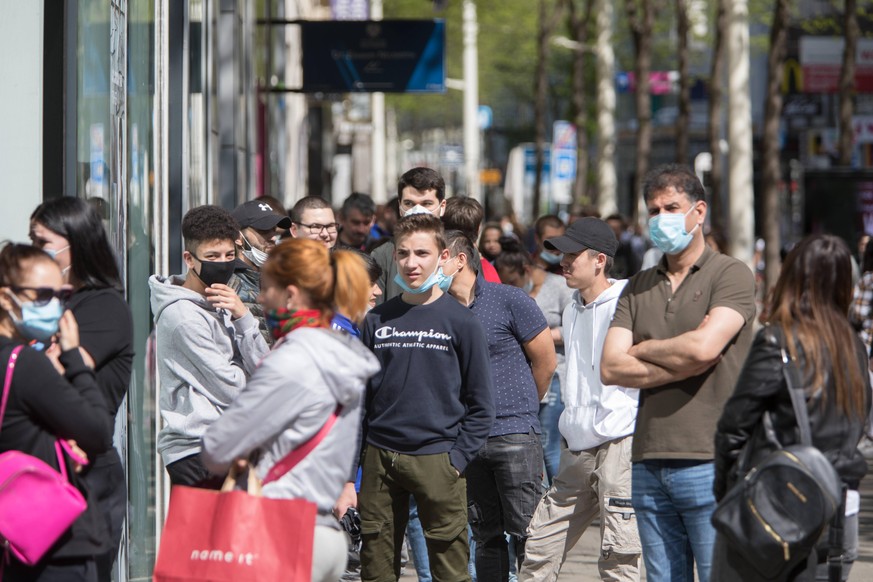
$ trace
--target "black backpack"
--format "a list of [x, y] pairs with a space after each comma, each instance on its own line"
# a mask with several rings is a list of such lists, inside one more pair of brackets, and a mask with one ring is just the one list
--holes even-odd
[[[782, 579], [800, 563], [809, 559], [826, 527], [842, 510], [843, 487], [839, 475], [823, 453], [812, 445], [806, 400], [797, 368], [783, 349], [783, 370], [799, 429], [801, 444], [782, 447], [776, 439], [768, 412], [763, 419], [766, 436], [777, 448], [732, 487], [718, 505], [712, 517], [713, 526], [745, 560], [766, 579]], [[743, 459], [748, 457], [750, 451], [744, 450], [739, 461], [741, 468]]]

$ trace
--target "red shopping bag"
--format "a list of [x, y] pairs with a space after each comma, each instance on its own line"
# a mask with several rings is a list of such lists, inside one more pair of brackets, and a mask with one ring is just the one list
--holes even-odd
[[316, 506], [307, 500], [269, 499], [238, 490], [219, 492], [174, 485], [171, 494], [170, 505], [154, 572], [153, 582], [306, 582], [310, 581]]

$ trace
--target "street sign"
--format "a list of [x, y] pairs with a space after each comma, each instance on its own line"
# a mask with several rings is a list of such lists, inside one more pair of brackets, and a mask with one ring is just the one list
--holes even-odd
[[489, 168], [480, 170], [480, 184], [487, 186], [499, 186], [502, 179], [502, 174], [499, 168]]
[[331, 12], [334, 20], [367, 20], [369, 16], [369, 0], [331, 0]]
[[575, 178], [576, 168], [576, 159], [575, 150], [558, 150], [552, 164], [555, 172], [555, 179], [558, 181], [571, 181]]
[[576, 174], [576, 127], [571, 123], [564, 120], [558, 120], [553, 123], [553, 136], [551, 152], [551, 195], [553, 204], [572, 204], [572, 188]]
[[480, 105], [478, 109], [478, 123], [479, 129], [483, 131], [488, 129], [492, 126], [493, 120], [493, 112], [490, 106], [484, 105]]

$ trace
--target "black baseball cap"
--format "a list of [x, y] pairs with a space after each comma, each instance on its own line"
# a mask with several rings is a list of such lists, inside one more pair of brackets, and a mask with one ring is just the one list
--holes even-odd
[[577, 253], [588, 248], [605, 254], [613, 258], [618, 247], [618, 241], [611, 227], [603, 220], [593, 217], [584, 217], [576, 220], [567, 228], [564, 235], [547, 239], [543, 243], [545, 248], [551, 250], [557, 250], [563, 253]]
[[278, 227], [284, 229], [290, 228], [292, 222], [289, 217], [276, 213], [268, 203], [256, 199], [244, 203], [235, 208], [232, 213], [233, 218], [238, 222], [240, 228], [245, 228], [249, 227], [259, 230], [269, 230]]

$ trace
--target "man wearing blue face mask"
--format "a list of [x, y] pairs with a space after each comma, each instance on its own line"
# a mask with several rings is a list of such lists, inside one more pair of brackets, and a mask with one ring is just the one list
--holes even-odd
[[441, 289], [452, 282], [442, 271], [448, 256], [441, 222], [429, 213], [404, 217], [395, 227], [397, 282], [404, 292], [370, 311], [363, 325], [361, 339], [374, 352], [382, 368], [368, 383], [364, 421], [362, 479], [358, 499], [362, 525], [362, 581], [399, 579], [399, 553], [409, 514], [410, 494], [415, 498], [426, 541], [433, 580], [469, 580], [465, 468], [486, 440], [494, 419], [494, 414], [486, 337], [474, 315]]
[[216, 206], [202, 206], [190, 210], [183, 218], [182, 230], [185, 246], [183, 257], [188, 268], [187, 274], [166, 278], [155, 275], [150, 278], [151, 305], [155, 320], [156, 350], [160, 382], [160, 410], [165, 425], [158, 435], [157, 446], [173, 484], [219, 488], [224, 477], [211, 476], [200, 459], [201, 438], [208, 426], [219, 417], [245, 385], [247, 379], [269, 349], [259, 330], [258, 323], [228, 283], [233, 273], [236, 255], [235, 240], [240, 236], [239, 227], [228, 211]]
[[733, 390], [752, 338], [752, 321], [755, 314], [754, 277], [747, 265], [707, 248], [702, 230], [707, 210], [702, 184], [686, 166], [666, 165], [653, 170], [644, 181], [644, 195], [648, 211], [650, 236], [655, 245], [665, 253], [659, 264], [632, 277], [619, 301], [604, 344], [600, 370], [603, 383], [641, 389], [632, 449], [632, 502], [637, 518], [647, 577], [649, 581], [694, 581], [692, 562], [696, 564], [700, 582], [709, 581], [715, 533], [710, 521], [714, 507], [714, 431], [723, 406]]
[[475, 255], [472, 241], [461, 231], [446, 231], [449, 257], [442, 271], [452, 272], [449, 292], [458, 302], [471, 310], [485, 329], [494, 390], [495, 418], [489, 437], [467, 468], [469, 517], [476, 545], [476, 577], [481, 582], [507, 580], [510, 571], [509, 548], [505, 534], [510, 534], [518, 564], [523, 563], [527, 527], [542, 493], [543, 454], [540, 436], [539, 403], [548, 390], [556, 367], [556, 351], [546, 319], [534, 300], [521, 289], [512, 286], [486, 282], [469, 260]]

